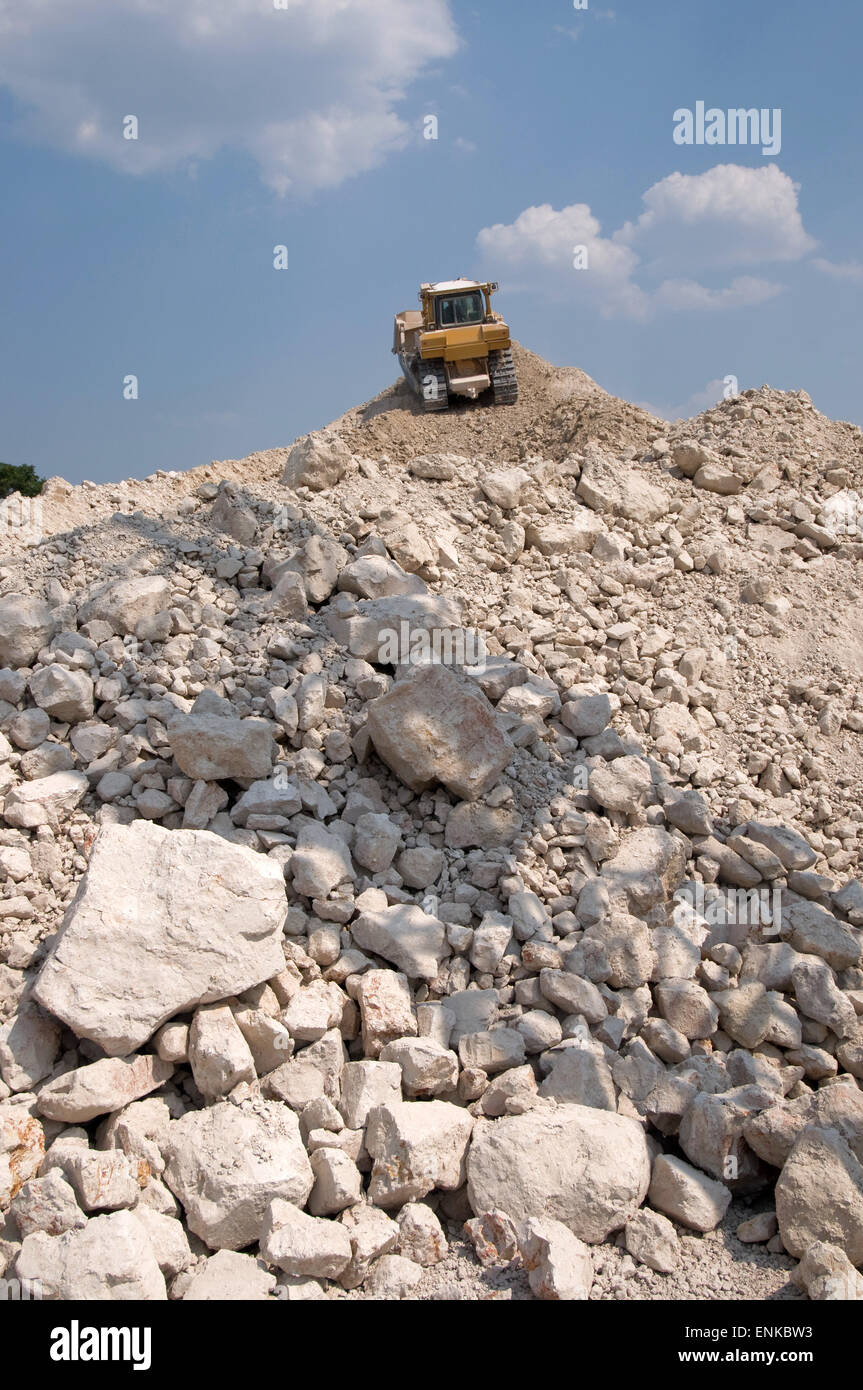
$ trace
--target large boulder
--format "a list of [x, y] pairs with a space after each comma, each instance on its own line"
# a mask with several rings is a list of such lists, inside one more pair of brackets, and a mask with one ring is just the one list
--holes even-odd
[[257, 532], [257, 519], [253, 508], [243, 505], [243, 497], [238, 486], [226, 479], [220, 482], [211, 510], [210, 519], [213, 526], [230, 535], [241, 546], [251, 545]]
[[356, 595], [359, 599], [374, 599], [407, 594], [428, 593], [427, 586], [419, 577], [404, 570], [393, 560], [385, 556], [369, 553], [355, 558], [345, 565], [338, 577], [338, 590]]
[[549, 521], [541, 524], [533, 523], [526, 527], [525, 540], [527, 545], [537, 548], [543, 556], [566, 555], [591, 551], [604, 529], [602, 522], [587, 507], [579, 508], [567, 522]]
[[79, 611], [79, 623], [83, 625], [95, 620], [105, 621], [118, 635], [134, 634], [139, 623], [152, 618], [171, 606], [171, 590], [169, 582], [163, 576], [147, 575], [141, 577], [117, 581], [101, 587], [94, 591]]
[[37, 1103], [40, 1114], [48, 1118], [69, 1123], [86, 1123], [97, 1116], [115, 1112], [161, 1086], [173, 1074], [173, 1064], [153, 1055], [134, 1055], [123, 1058], [103, 1058], [91, 1064], [65, 1072], [41, 1088]]
[[749, 838], [763, 845], [779, 858], [785, 868], [789, 870], [804, 870], [812, 866], [818, 857], [801, 832], [784, 825], [771, 825], [761, 822], [749, 821], [746, 832]]
[[462, 621], [461, 600], [427, 592], [423, 584], [421, 592], [387, 592], [385, 596], [357, 600], [349, 593], [340, 593], [321, 612], [335, 639], [349, 650], [352, 656], [380, 665], [394, 665], [404, 652], [409, 653], [417, 643], [452, 629], [459, 629]]
[[417, 792], [439, 783], [464, 800], [474, 800], [493, 786], [511, 758], [512, 744], [499, 727], [492, 707], [483, 696], [470, 690], [447, 666], [433, 665], [419, 668], [411, 677], [398, 683], [385, 695], [371, 702], [368, 708], [368, 730], [376, 753], [407, 786]]
[[12, 1092], [28, 1091], [51, 1072], [60, 1049], [60, 1027], [37, 1007], [27, 1000], [0, 1029], [0, 1076]]
[[[616, 855], [602, 865], [601, 876], [613, 900], [627, 903], [633, 913], [643, 913], [671, 897], [682, 881], [686, 865], [686, 855], [680, 839], [659, 827], [649, 826], [637, 830], [624, 839]], [[626, 759], [618, 759], [610, 765], [614, 767]]]
[[77, 806], [88, 789], [88, 779], [84, 773], [74, 770], [65, 770], [19, 784], [8, 792], [3, 810], [3, 817], [9, 825], [25, 829], [33, 829], [45, 824], [56, 830]]
[[778, 1169], [784, 1166], [796, 1141], [808, 1126], [837, 1130], [861, 1162], [863, 1159], [863, 1096], [854, 1081], [810, 1091], [794, 1100], [783, 1100], [746, 1120], [743, 1132], [746, 1143], [765, 1161]]
[[45, 1299], [63, 1301], [163, 1301], [167, 1299], [166, 1286], [145, 1224], [131, 1211], [121, 1211], [93, 1218], [82, 1228], [56, 1236], [37, 1231], [25, 1237], [15, 1263], [15, 1275], [20, 1280], [39, 1280]]
[[341, 439], [326, 431], [316, 431], [300, 438], [289, 451], [282, 477], [282, 483], [293, 489], [304, 486], [314, 491], [321, 491], [333, 486], [341, 479], [352, 459], [351, 452]]
[[84, 671], [70, 669], [58, 663], [52, 663], [38, 670], [30, 679], [30, 690], [36, 705], [43, 710], [52, 718], [63, 722], [78, 723], [91, 717], [94, 710], [94, 687], [92, 678]]
[[337, 542], [322, 536], [314, 534], [307, 538], [291, 557], [270, 568], [267, 575], [274, 589], [278, 589], [280, 582], [285, 575], [292, 573], [300, 577], [306, 597], [310, 603], [320, 604], [326, 601], [336, 586], [340, 573], [348, 563], [349, 553]]
[[299, 830], [295, 851], [290, 864], [293, 886], [296, 892], [311, 898], [326, 898], [330, 891], [342, 882], [353, 880], [354, 874], [350, 851], [344, 840], [317, 822], [309, 821]]
[[579, 497], [595, 511], [643, 523], [654, 522], [667, 513], [669, 500], [661, 489], [654, 485], [641, 473], [616, 461], [602, 457], [593, 450], [585, 460], [576, 490]]
[[589, 790], [591, 798], [604, 809], [626, 812], [630, 812], [645, 803], [652, 791], [653, 781], [650, 764], [646, 759], [635, 755], [625, 755], [610, 762], [597, 765], [589, 774]]
[[488, 500], [503, 510], [510, 510], [518, 507], [525, 493], [532, 485], [531, 476], [521, 467], [512, 467], [507, 469], [493, 470], [483, 474], [479, 479], [479, 485]]
[[655, 1161], [648, 1195], [648, 1199], [652, 1206], [687, 1228], [703, 1233], [714, 1229], [721, 1222], [731, 1201], [731, 1192], [726, 1185], [713, 1179], [676, 1156], [660, 1154]]
[[164, 1180], [185, 1209], [189, 1228], [212, 1249], [241, 1250], [260, 1239], [269, 1204], [278, 1198], [303, 1208], [315, 1181], [301, 1137], [298, 1118], [288, 1106], [277, 1102], [254, 1101], [239, 1106], [223, 1101], [201, 1111], [191, 1111], [170, 1125], [164, 1149], [167, 1160]]
[[410, 978], [432, 980], [437, 976], [441, 962], [450, 954], [443, 923], [414, 904], [394, 904], [377, 910], [366, 910], [351, 923], [351, 933], [355, 944], [364, 950], [371, 951], [389, 961]]
[[532, 1110], [524, 1114], [477, 1123], [468, 1161], [468, 1198], [477, 1216], [494, 1208], [506, 1211], [514, 1221], [534, 1216], [561, 1220], [580, 1240], [598, 1244], [629, 1221], [645, 1197], [650, 1180], [650, 1157], [643, 1129], [634, 1119], [572, 1103], [553, 1108]]
[[0, 601], [0, 666], [17, 668], [31, 665], [40, 649], [46, 645], [57, 629], [57, 624], [50, 606], [42, 600], [30, 595], [18, 594], [9, 594]]
[[465, 1158], [474, 1122], [472, 1117], [465, 1109], [445, 1101], [395, 1101], [378, 1106], [369, 1113], [366, 1128], [366, 1147], [374, 1162], [368, 1195], [375, 1205], [385, 1208], [400, 1207], [409, 1201], [420, 1200], [435, 1189], [455, 1190], [463, 1184], [465, 1173]]
[[243, 719], [205, 712], [197, 713], [193, 710], [190, 714], [177, 716], [168, 726], [168, 737], [173, 755], [182, 772], [194, 780], [212, 781], [224, 778], [242, 780], [267, 778], [271, 772], [276, 750], [270, 721], [256, 718]]
[[290, 1202], [275, 1199], [267, 1209], [261, 1235], [261, 1252], [266, 1261], [294, 1277], [337, 1278], [350, 1262], [352, 1255], [350, 1235], [342, 1224], [307, 1214]]
[[777, 1219], [784, 1248], [800, 1259], [813, 1242], [823, 1241], [839, 1246], [855, 1266], [863, 1264], [863, 1166], [837, 1130], [808, 1128], [797, 1139], [777, 1181], [775, 1192]]
[[175, 1014], [231, 996], [271, 978], [285, 967], [280, 937], [286, 911], [285, 883], [279, 863], [206, 831], [169, 830], [139, 819], [129, 825], [104, 825], [94, 843], [89, 865], [33, 991], [37, 1001], [77, 1033], [98, 1043], [112, 1057], [133, 1052]]
[[788, 908], [787, 919], [790, 926], [789, 939], [790, 945], [800, 953], [817, 955], [827, 962], [836, 972], [859, 965], [863, 946], [863, 932], [844, 923], [824, 908], [813, 902], [800, 900], [791, 902]]

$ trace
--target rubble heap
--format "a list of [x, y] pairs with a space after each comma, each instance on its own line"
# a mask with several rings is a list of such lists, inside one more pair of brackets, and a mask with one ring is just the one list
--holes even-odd
[[285, 450], [104, 487], [47, 484], [40, 534], [9, 534], [0, 586], [0, 1276], [41, 1281], [44, 1297], [145, 1299], [863, 1297], [863, 1249], [863, 629], [858, 611], [863, 437], [855, 427], [825, 420], [802, 392], [750, 391], [673, 427], [520, 349], [521, 403], [508, 411], [467, 404], [430, 418], [398, 387]]

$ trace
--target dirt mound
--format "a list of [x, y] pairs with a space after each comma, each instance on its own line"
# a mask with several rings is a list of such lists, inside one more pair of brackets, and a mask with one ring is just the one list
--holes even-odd
[[780, 473], [794, 483], [817, 490], [824, 488], [826, 497], [841, 487], [859, 488], [863, 482], [863, 432], [853, 423], [832, 420], [817, 411], [806, 391], [784, 392], [765, 385], [723, 401], [689, 420], [677, 422], [667, 431], [672, 442], [692, 436], [732, 457], [770, 460], [776, 464]]
[[533, 455], [560, 460], [592, 439], [613, 449], [639, 451], [666, 428], [665, 423], [643, 410], [608, 394], [579, 368], [557, 368], [515, 342], [513, 350], [519, 381], [519, 401], [504, 410], [490, 410], [486, 399], [453, 403], [446, 412], [427, 416], [404, 380], [395, 384], [369, 402], [350, 411], [333, 425], [355, 453], [375, 456], [384, 453], [399, 463], [423, 453], [469, 453], [492, 460], [515, 460]]

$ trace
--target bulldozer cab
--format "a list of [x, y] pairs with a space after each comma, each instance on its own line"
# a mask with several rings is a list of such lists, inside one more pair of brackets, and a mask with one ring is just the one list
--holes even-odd
[[482, 323], [486, 316], [486, 308], [481, 290], [472, 290], [467, 292], [435, 296], [434, 305], [436, 327], [443, 328]]

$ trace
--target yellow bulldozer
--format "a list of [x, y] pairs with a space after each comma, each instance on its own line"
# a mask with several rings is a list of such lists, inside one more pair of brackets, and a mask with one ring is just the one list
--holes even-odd
[[490, 389], [494, 404], [514, 404], [518, 391], [509, 328], [500, 315], [491, 309], [491, 295], [499, 289], [497, 282], [477, 282], [462, 278], [457, 280], [422, 284], [419, 294], [421, 309], [403, 311], [395, 316], [393, 348], [407, 381], [421, 399], [426, 413], [446, 410], [453, 395], [474, 399]]

